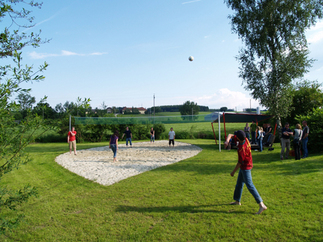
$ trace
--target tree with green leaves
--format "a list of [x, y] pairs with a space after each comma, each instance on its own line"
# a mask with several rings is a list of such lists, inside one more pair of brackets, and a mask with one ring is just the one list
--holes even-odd
[[51, 107], [49, 103], [46, 102], [46, 99], [41, 99], [33, 109], [32, 113], [36, 114], [44, 119], [55, 119], [56, 117], [56, 111]]
[[292, 101], [292, 97], [291, 90], [293, 81], [302, 78], [314, 60], [308, 58], [308, 51], [305, 31], [316, 23], [317, 19], [322, 17], [322, 12], [323, 0], [296, 0], [292, 1], [270, 0], [225, 0], [226, 4], [235, 12], [230, 17], [232, 24], [232, 29], [244, 42], [245, 46], [240, 52], [237, 58], [240, 63], [240, 76], [243, 80], [246, 90], [251, 91], [253, 98], [259, 100], [261, 105], [266, 107], [269, 111], [278, 121], [281, 127], [281, 118], [288, 115]]
[[221, 112], [225, 112], [229, 109], [226, 107], [221, 107], [220, 110]]
[[[179, 107], [179, 110], [182, 116], [186, 116], [186, 117], [183, 117], [183, 119], [193, 119], [193, 116], [199, 114], [199, 107], [196, 102], [195, 104], [194, 102], [186, 101], [183, 105]], [[190, 115], [192, 117], [189, 117], [186, 115]]]
[[323, 93], [321, 89], [322, 85], [317, 82], [313, 82], [305, 81], [304, 82], [300, 82], [296, 84], [292, 91], [292, 99], [291, 112], [287, 119], [291, 123], [295, 123], [297, 115], [298, 116], [303, 116], [310, 115], [315, 109], [323, 107]]
[[323, 121], [322, 123], [323, 115], [323, 109], [321, 108], [317, 108], [312, 110], [312, 112], [307, 114], [308, 115], [298, 115], [296, 116], [296, 120], [299, 124], [300, 123], [305, 120], [310, 128], [310, 138], [308, 144], [309, 149], [314, 152], [319, 152], [322, 150], [323, 142]]
[[18, 94], [17, 100], [20, 105], [20, 107], [21, 111], [26, 110], [31, 110], [33, 106], [36, 102], [36, 101], [35, 97], [32, 97], [29, 93], [29, 89]]
[[[45, 62], [36, 72], [31, 66], [23, 65], [22, 60], [22, 49], [27, 46], [32, 46], [37, 47], [44, 42], [40, 39], [39, 35], [32, 32], [29, 35], [21, 31], [29, 27], [33, 26], [33, 17], [30, 17], [30, 11], [26, 8], [40, 7], [40, 4], [33, 2], [27, 3], [22, 0], [9, 0], [5, 1], [0, 1], [0, 21], [10, 24], [0, 31], [0, 58], [5, 59], [8, 64], [0, 66], [0, 168], [0, 180], [6, 174], [19, 167], [20, 165], [28, 163], [31, 159], [24, 153], [24, 149], [29, 143], [34, 141], [36, 131], [44, 127], [41, 117], [33, 117], [29, 115], [19, 123], [14, 120], [13, 112], [19, 110], [20, 106], [11, 100], [15, 97], [23, 92], [19, 84], [39, 81], [45, 78], [40, 73], [46, 69], [47, 65]], [[16, 226], [22, 218], [23, 214], [19, 214], [14, 218], [8, 219], [2, 216], [6, 209], [14, 210], [22, 203], [28, 200], [29, 197], [37, 193], [35, 188], [27, 186], [16, 191], [0, 186], [0, 233], [4, 233], [7, 230]], [[21, 24], [21, 22], [27, 22], [27, 24]]]

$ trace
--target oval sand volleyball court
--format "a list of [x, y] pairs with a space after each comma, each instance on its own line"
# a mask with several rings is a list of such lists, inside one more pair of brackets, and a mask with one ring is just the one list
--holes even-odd
[[194, 156], [203, 150], [197, 146], [190, 144], [175, 141], [175, 147], [168, 147], [168, 141], [164, 140], [162, 141], [155, 141], [154, 143], [146, 142], [134, 143], [132, 148], [128, 147], [124, 144], [119, 145], [117, 155], [118, 162], [113, 162], [113, 153], [109, 147], [107, 146], [83, 150], [79, 150], [76, 155], [65, 153], [56, 157], [55, 161], [65, 168], [85, 178], [96, 182], [103, 185], [110, 185], [127, 178], [163, 166], [169, 165]]

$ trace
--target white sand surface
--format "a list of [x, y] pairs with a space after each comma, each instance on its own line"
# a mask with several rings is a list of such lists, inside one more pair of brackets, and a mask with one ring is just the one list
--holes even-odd
[[107, 146], [77, 151], [77, 155], [71, 154], [68, 152], [58, 156], [55, 160], [57, 163], [69, 170], [85, 178], [96, 182], [103, 185], [110, 185], [127, 178], [159, 167], [168, 165], [188, 158], [197, 155], [202, 149], [194, 145], [175, 141], [175, 147], [168, 147], [168, 141], [162, 139], [162, 141], [134, 143], [132, 148], [128, 147], [124, 144], [119, 145], [117, 153], [118, 162], [113, 162], [113, 151]]

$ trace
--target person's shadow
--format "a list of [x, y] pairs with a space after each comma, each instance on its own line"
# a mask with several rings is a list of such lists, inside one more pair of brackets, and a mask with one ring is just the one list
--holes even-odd
[[216, 205], [210, 205], [188, 206], [167, 206], [145, 207], [140, 207], [132, 206], [120, 205], [116, 208], [116, 212], [124, 213], [128, 212], [149, 213], [162, 213], [170, 211], [181, 213], [222, 213], [226, 214], [233, 213], [245, 213], [245, 211], [237, 211], [232, 207], [236, 207], [234, 205], [226, 204], [220, 204]]

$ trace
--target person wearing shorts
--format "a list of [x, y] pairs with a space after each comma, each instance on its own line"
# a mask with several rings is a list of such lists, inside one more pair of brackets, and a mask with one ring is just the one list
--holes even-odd
[[68, 132], [67, 141], [68, 144], [69, 142], [70, 155], [72, 151], [72, 149], [74, 149], [74, 155], [78, 155], [76, 153], [76, 134], [77, 132], [75, 131], [75, 127], [72, 127], [72, 130]]
[[168, 135], [169, 135], [169, 145], [170, 147], [172, 143], [174, 148], [175, 133], [173, 130], [173, 128], [171, 128]]

